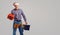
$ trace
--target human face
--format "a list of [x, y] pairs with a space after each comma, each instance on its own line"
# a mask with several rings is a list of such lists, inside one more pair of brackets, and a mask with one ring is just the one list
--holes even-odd
[[14, 5], [15, 9], [18, 9], [19, 7], [19, 5]]

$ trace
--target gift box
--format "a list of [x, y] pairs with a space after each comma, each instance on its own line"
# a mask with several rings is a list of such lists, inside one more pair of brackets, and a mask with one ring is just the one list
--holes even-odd
[[14, 19], [14, 15], [10, 13], [10, 15], [9, 13], [7, 17], [9, 20], [13, 20]]
[[30, 30], [30, 25], [24, 25], [24, 28], [22, 29], [26, 30]]

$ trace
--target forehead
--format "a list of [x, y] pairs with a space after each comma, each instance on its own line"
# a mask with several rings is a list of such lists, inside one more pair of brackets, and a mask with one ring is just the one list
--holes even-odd
[[19, 5], [19, 3], [13, 3], [13, 5]]

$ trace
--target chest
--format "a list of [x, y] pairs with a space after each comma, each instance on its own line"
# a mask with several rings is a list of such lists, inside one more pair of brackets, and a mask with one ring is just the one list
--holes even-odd
[[13, 11], [14, 15], [21, 15], [21, 11]]

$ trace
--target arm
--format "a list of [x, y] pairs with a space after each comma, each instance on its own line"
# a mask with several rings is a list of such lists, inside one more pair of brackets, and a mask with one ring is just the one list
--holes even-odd
[[22, 15], [25, 22], [27, 24], [26, 18], [24, 13], [21, 9], [21, 15]]
[[11, 10], [11, 14], [13, 14], [13, 10]]

